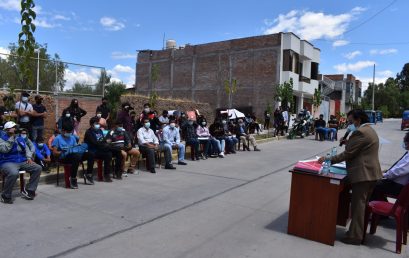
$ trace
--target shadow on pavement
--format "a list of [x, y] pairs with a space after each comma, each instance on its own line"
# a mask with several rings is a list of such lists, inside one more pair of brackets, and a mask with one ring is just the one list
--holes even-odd
[[281, 215], [265, 227], [266, 229], [282, 233], [287, 234], [288, 222], [288, 211]]

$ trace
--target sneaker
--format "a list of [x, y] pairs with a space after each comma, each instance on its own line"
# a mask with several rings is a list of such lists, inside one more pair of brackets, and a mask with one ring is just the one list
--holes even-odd
[[229, 153], [234, 154], [236, 154], [236, 152], [237, 151], [233, 150]]
[[187, 163], [183, 161], [178, 161], [178, 165], [187, 165]]
[[70, 185], [71, 189], [78, 189], [77, 179], [75, 178], [70, 178]]
[[128, 177], [128, 175], [127, 171], [123, 171], [122, 174], [123, 177]]
[[109, 175], [104, 175], [104, 182], [110, 183], [113, 182], [110, 175], [108, 174]]
[[[155, 169], [151, 169], [150, 172], [151, 173], [155, 174], [156, 172], [156, 170]], [[165, 168], [166, 170], [166, 167]]]
[[91, 174], [86, 174], [85, 177], [86, 183], [92, 185], [94, 185], [93, 175]]
[[21, 192], [22, 198], [29, 200], [33, 200], [35, 195], [33, 196], [32, 192], [30, 191], [28, 191], [24, 188]]
[[224, 153], [222, 152], [217, 156], [220, 158], [224, 158]]
[[254, 147], [254, 151], [262, 151], [256, 147]]
[[6, 198], [5, 196], [1, 195], [0, 200], [2, 202], [6, 204], [13, 204], [13, 202], [12, 198]]

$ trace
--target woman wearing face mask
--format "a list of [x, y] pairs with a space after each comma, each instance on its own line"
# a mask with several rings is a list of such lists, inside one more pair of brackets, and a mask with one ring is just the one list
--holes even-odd
[[73, 99], [71, 102], [70, 106], [63, 111], [63, 117], [66, 113], [70, 113], [70, 117], [72, 117], [74, 121], [74, 133], [77, 135], [79, 135], [79, 125], [82, 117], [86, 115], [87, 113], [86, 111], [79, 107], [79, 104], [77, 99]]
[[[224, 154], [222, 155], [221, 150], [221, 146], [220, 142], [215, 139], [210, 133], [209, 129], [207, 126], [207, 121], [204, 117], [199, 120], [199, 125], [196, 130], [196, 134], [198, 135], [200, 143], [205, 145], [204, 152], [204, 157], [205, 159], [210, 156], [214, 153], [219, 156], [224, 158]], [[209, 147], [212, 146], [212, 149]]]
[[57, 126], [58, 131], [61, 131], [62, 129], [62, 125], [65, 124], [71, 124], [74, 128], [75, 123], [74, 118], [68, 110], [64, 110], [62, 114], [62, 115], [57, 122], [56, 126]]
[[[362, 241], [364, 233], [364, 219], [366, 207], [372, 192], [375, 187], [378, 180], [382, 178], [382, 174], [378, 156], [379, 150], [379, 139], [376, 132], [369, 124], [368, 116], [361, 110], [353, 110], [349, 112], [347, 117], [350, 124], [349, 129], [351, 133], [350, 137], [346, 143], [345, 151], [331, 158], [332, 165], [346, 160], [347, 177], [352, 187], [351, 214], [351, 223], [348, 231], [345, 236], [341, 241], [346, 244], [360, 245]], [[326, 157], [321, 157], [318, 161], [322, 163]]]
[[404, 135], [402, 146], [401, 146], [404, 152], [403, 156], [399, 160], [395, 162], [393, 166], [384, 172], [382, 180], [378, 181], [377, 185], [376, 185], [372, 195], [371, 200], [375, 200], [386, 201], [386, 196], [393, 196], [397, 197], [404, 186], [409, 183], [409, 132]]

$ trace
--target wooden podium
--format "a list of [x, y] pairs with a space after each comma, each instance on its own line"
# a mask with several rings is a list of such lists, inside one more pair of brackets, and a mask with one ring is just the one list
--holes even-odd
[[297, 236], [330, 245], [334, 245], [336, 230], [336, 225], [346, 226], [349, 216], [349, 207], [350, 199], [349, 188], [345, 181], [346, 175], [335, 174], [323, 175], [315, 173], [304, 172], [295, 170], [291, 170], [292, 175], [290, 204], [288, 226], [288, 234]]

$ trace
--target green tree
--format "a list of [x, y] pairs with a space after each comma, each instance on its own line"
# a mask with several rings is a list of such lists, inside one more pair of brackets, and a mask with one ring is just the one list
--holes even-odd
[[35, 48], [35, 42], [34, 34], [36, 27], [33, 22], [36, 18], [36, 14], [33, 9], [35, 5], [33, 0], [21, 0], [21, 12], [20, 10], [21, 18], [21, 31], [18, 36], [18, 46], [17, 53], [22, 60], [19, 64], [20, 73], [19, 74], [19, 78], [22, 83], [24, 88], [26, 84], [32, 84], [33, 80], [34, 80], [32, 70], [30, 69], [31, 59], [33, 57]]
[[229, 80], [225, 80], [224, 83], [224, 87], [225, 91], [228, 96], [228, 104], [230, 109], [232, 108], [233, 102], [233, 97], [234, 95], [237, 91], [237, 81], [238, 80], [234, 79], [230, 82]]
[[92, 95], [93, 93], [93, 87], [91, 85], [83, 84], [85, 83], [75, 82], [74, 86], [71, 89], [67, 90], [67, 92], [81, 94], [87, 94]]
[[409, 89], [409, 63], [406, 63], [403, 67], [401, 72], [397, 74], [396, 79], [398, 83], [399, 87], [401, 91], [408, 91]]
[[111, 118], [114, 122], [115, 121], [118, 110], [119, 107], [121, 102], [120, 98], [126, 91], [126, 85], [121, 82], [112, 82], [108, 85], [106, 85], [105, 90], [105, 97], [107, 97], [109, 105], [110, 105], [111, 109]]
[[289, 81], [290, 82], [285, 82], [276, 86], [275, 99], [277, 101], [281, 101], [281, 105], [283, 109], [290, 110], [290, 108], [294, 106], [293, 87], [293, 81], [291, 77]]
[[111, 75], [108, 75], [105, 69], [101, 70], [100, 76], [96, 85], [95, 91], [94, 93], [98, 95], [102, 95], [104, 86], [108, 85], [111, 81]]
[[[63, 91], [66, 80], [64, 80], [65, 69], [68, 67], [65, 64], [61, 62], [58, 54], [56, 54], [52, 57], [47, 52], [47, 44], [42, 45], [35, 43], [35, 48], [40, 50], [39, 75], [40, 91], [48, 91], [52, 92], [56, 90], [55, 86], [57, 86], [59, 91]], [[10, 55], [5, 59], [0, 59], [0, 87], [6, 87], [12, 90], [16, 88], [30, 90], [35, 90], [37, 86], [33, 83], [29, 84], [23, 80], [22, 81], [20, 66], [25, 60], [17, 55], [17, 45], [13, 43], [9, 45]], [[31, 59], [27, 66], [34, 74], [37, 69], [37, 60], [32, 58]], [[57, 77], [57, 83], [55, 82]]]

